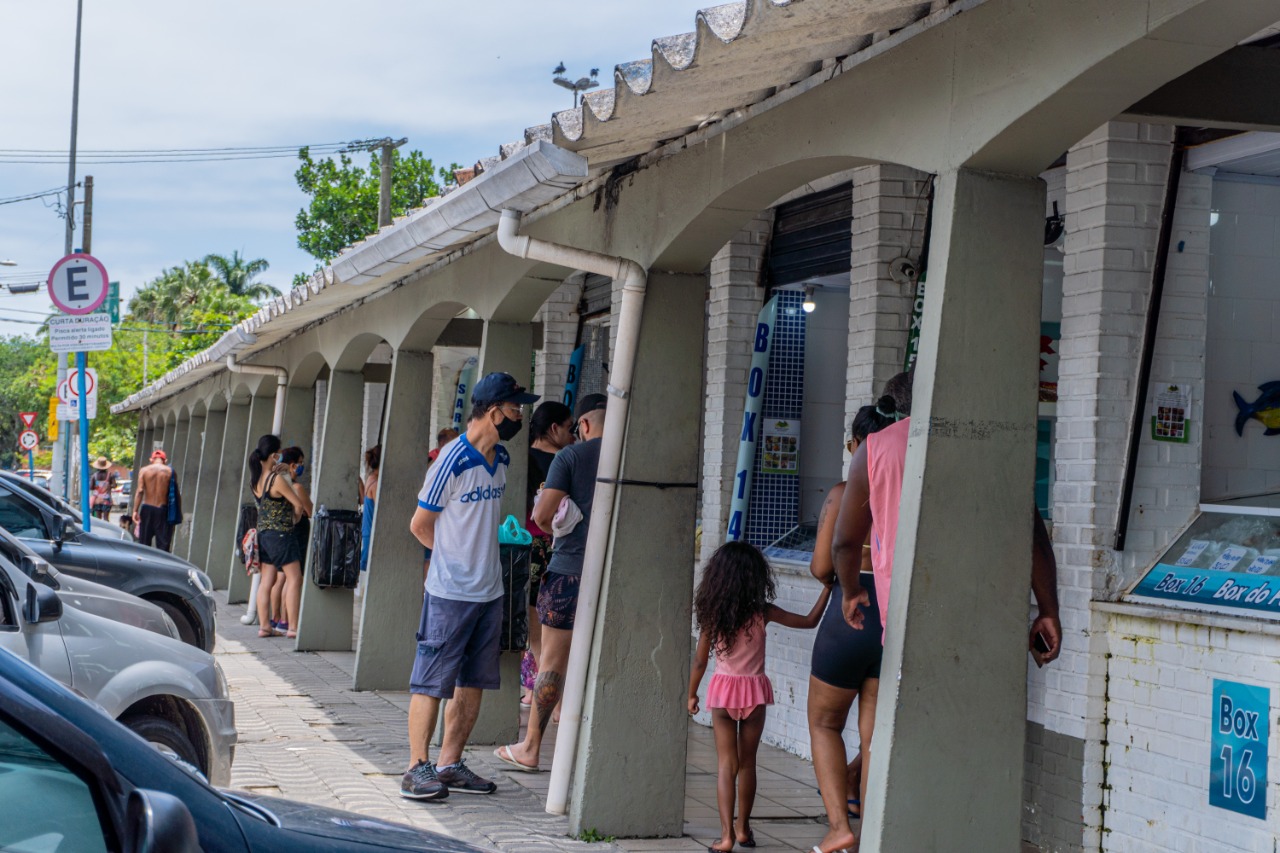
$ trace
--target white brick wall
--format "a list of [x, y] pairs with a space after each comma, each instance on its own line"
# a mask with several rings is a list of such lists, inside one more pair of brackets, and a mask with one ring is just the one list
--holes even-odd
[[575, 273], [553, 292], [538, 313], [537, 318], [543, 325], [543, 347], [535, 353], [534, 391], [546, 400], [562, 400], [568, 365], [576, 340], [579, 315], [578, 308], [585, 274]]
[[[1268, 790], [1257, 793], [1273, 801], [1265, 822], [1208, 805], [1211, 762], [1217, 759], [1211, 752], [1213, 679], [1223, 679], [1271, 688], [1273, 714], [1277, 699], [1274, 685], [1280, 682], [1280, 637], [1174, 621], [1162, 621], [1109, 612], [1101, 617], [1108, 641], [1105, 780], [1102, 851], [1168, 850], [1273, 851], [1276, 837], [1280, 837], [1280, 818], [1274, 805], [1280, 782], [1280, 754], [1273, 749], [1267, 760]], [[1230, 625], [1233, 620], [1209, 620], [1211, 624]]]
[[752, 339], [759, 310], [763, 303], [763, 291], [760, 285], [760, 267], [773, 224], [773, 213], [772, 209], [751, 220], [713, 259], [710, 266], [707, 328], [702, 485], [702, 551], [699, 562], [704, 562], [724, 540], [728, 517], [748, 371], [750, 366]]

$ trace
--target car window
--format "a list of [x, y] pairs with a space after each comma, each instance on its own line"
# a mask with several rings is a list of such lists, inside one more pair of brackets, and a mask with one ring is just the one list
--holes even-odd
[[49, 538], [42, 515], [35, 507], [13, 494], [0, 491], [0, 527], [20, 538], [35, 539], [45, 539]]
[[83, 780], [22, 733], [0, 719], [0, 850], [45, 851], [52, 853], [70, 853], [74, 851], [107, 851], [107, 844], [99, 814], [91, 790]]

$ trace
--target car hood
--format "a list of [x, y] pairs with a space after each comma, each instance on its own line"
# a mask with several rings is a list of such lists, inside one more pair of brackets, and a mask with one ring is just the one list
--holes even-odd
[[199, 570], [198, 566], [184, 559], [158, 549], [135, 542], [109, 538], [98, 536], [95, 532], [86, 535], [93, 539], [93, 543], [114, 553], [134, 558], [152, 565], [170, 567], [176, 570], [181, 570], [185, 576], [187, 570], [195, 568]]
[[269, 812], [277, 818], [282, 828], [298, 833], [344, 842], [352, 852], [369, 849], [386, 849], [420, 851], [431, 851], [435, 853], [484, 853], [485, 849], [435, 833], [354, 813], [321, 807], [305, 803], [236, 790], [225, 792], [231, 796], [247, 801]]
[[138, 597], [97, 583], [68, 575], [50, 567], [50, 574], [55, 583], [60, 598], [64, 604], [74, 607], [83, 612], [153, 632], [169, 638], [180, 639], [176, 627], [161, 608]]
[[91, 535], [100, 537], [105, 539], [122, 540], [131, 540], [131, 535], [124, 529], [118, 525], [96, 519], [93, 519], [92, 524]]

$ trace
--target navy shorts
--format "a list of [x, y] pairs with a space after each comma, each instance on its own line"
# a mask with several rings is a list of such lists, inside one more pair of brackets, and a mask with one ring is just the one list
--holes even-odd
[[864, 608], [864, 627], [860, 630], [853, 629], [844, 619], [842, 607], [842, 593], [838, 582], [834, 587], [827, 607], [819, 626], [812, 652], [811, 674], [816, 678], [834, 687], [849, 690], [859, 690], [866, 679], [880, 677], [882, 650], [882, 630], [873, 578], [865, 572], [860, 579], [869, 596], [869, 605]]
[[445, 699], [452, 698], [455, 686], [493, 690], [500, 688], [499, 652], [502, 621], [502, 597], [490, 602], [469, 602], [438, 598], [425, 593], [417, 638], [417, 651], [411, 677], [410, 692]]
[[540, 624], [554, 629], [573, 630], [581, 579], [579, 575], [567, 575], [547, 570], [542, 579], [536, 605]]
[[258, 533], [259, 558], [262, 563], [281, 568], [292, 563], [302, 563], [302, 549], [295, 531], [286, 532], [271, 530], [263, 530]]

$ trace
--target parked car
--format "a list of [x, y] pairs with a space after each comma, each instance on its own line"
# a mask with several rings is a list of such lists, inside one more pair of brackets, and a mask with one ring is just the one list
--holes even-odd
[[23, 659], [98, 706], [162, 752], [194, 768], [217, 785], [228, 783], [236, 735], [234, 711], [223, 672], [212, 656], [177, 640], [65, 606], [60, 593], [28, 578], [7, 559], [0, 557], [0, 647]]
[[29, 469], [21, 468], [13, 472], [3, 472], [6, 473], [12, 473], [28, 482], [33, 482], [45, 489], [50, 488], [51, 476], [51, 472], [43, 469], [36, 469], [33, 473]]
[[[117, 849], [181, 851], [202, 850], [206, 853], [272, 853], [295, 850], [370, 853], [403, 850], [437, 853], [485, 853], [482, 849], [445, 836], [360, 815], [241, 792], [219, 791], [151, 750], [133, 734], [54, 681], [12, 655], [0, 651], [0, 849], [65, 851]], [[153, 849], [139, 843], [139, 837], [157, 840]]]
[[111, 499], [113, 508], [123, 511], [128, 511], [130, 507], [132, 482], [129, 478], [118, 482], [116, 487], [111, 491]]
[[28, 578], [58, 591], [64, 603], [85, 612], [180, 640], [181, 636], [177, 626], [163, 609], [136, 596], [90, 581], [65, 575], [40, 557], [21, 540], [0, 528], [0, 555], [19, 568]]
[[216, 627], [212, 584], [207, 575], [192, 564], [168, 553], [132, 542], [106, 538], [82, 530], [68, 516], [58, 512], [7, 478], [0, 478], [0, 527], [21, 539], [42, 558], [66, 574], [90, 580], [140, 597], [162, 608], [177, 625], [184, 642], [206, 651], [212, 651]]
[[[0, 472], [0, 478], [22, 489], [25, 493], [54, 510], [70, 517], [83, 529], [83, 520], [80, 508], [53, 493], [44, 485], [32, 482], [24, 477], [17, 476], [10, 472]], [[128, 541], [135, 541], [133, 534], [129, 531], [116, 525], [99, 520], [93, 520], [91, 532], [95, 535]]]

